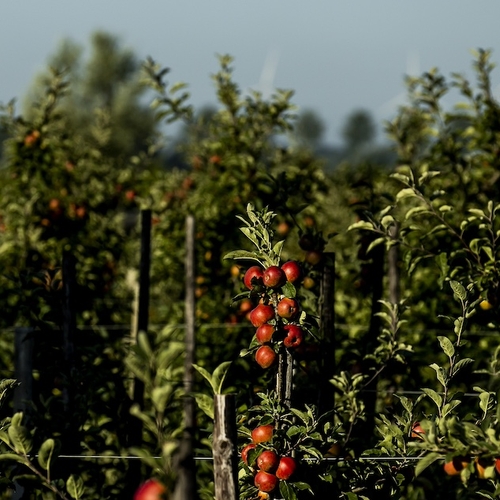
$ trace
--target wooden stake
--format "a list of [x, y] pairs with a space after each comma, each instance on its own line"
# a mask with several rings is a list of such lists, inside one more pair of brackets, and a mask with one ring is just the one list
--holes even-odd
[[[148, 332], [149, 320], [149, 298], [150, 276], [151, 244], [151, 210], [141, 210], [141, 243], [139, 273], [139, 292], [137, 314], [137, 332]], [[142, 423], [138, 418], [132, 417], [130, 424], [128, 440], [128, 446], [140, 446], [142, 442]], [[134, 490], [139, 484], [141, 479], [140, 474], [140, 461], [132, 461], [129, 466], [128, 477], [128, 483]], [[144, 401], [144, 383], [136, 377], [133, 382], [133, 404], [138, 404], [142, 409]]]
[[63, 342], [64, 364], [64, 375], [67, 381], [63, 389], [63, 400], [65, 412], [70, 414], [72, 403], [71, 405], [72, 396], [69, 391], [69, 387], [74, 386], [71, 382], [73, 377], [75, 351], [74, 340], [76, 329], [75, 292], [76, 294], [76, 260], [74, 256], [68, 252], [64, 252], [62, 260], [62, 273], [64, 298], [63, 303]]
[[33, 369], [34, 329], [31, 327], [17, 327], [15, 330], [15, 379], [20, 383], [14, 390], [14, 401], [13, 405], [14, 413], [19, 412], [29, 413], [32, 407], [31, 403], [33, 394]]
[[185, 302], [185, 349], [184, 372], [184, 429], [178, 457], [178, 479], [174, 494], [174, 500], [192, 500], [197, 497], [196, 482], [196, 474], [194, 458], [194, 438], [196, 423], [196, 408], [194, 399], [191, 395], [193, 389], [196, 340], [195, 322], [196, 316], [195, 281], [195, 219], [189, 215], [186, 220], [186, 259], [185, 266], [186, 276], [185, 287], [186, 291]]
[[238, 500], [239, 496], [238, 490], [237, 465], [238, 456], [237, 449], [237, 437], [236, 422], [235, 399], [235, 395], [221, 395], [217, 394], [214, 398], [214, 421], [213, 444], [214, 472], [215, 494], [215, 500]]
[[324, 259], [323, 270], [320, 285], [320, 296], [319, 300], [320, 318], [320, 337], [323, 343], [322, 350], [320, 370], [321, 376], [319, 383], [319, 388], [318, 409], [320, 415], [334, 407], [334, 398], [335, 392], [333, 384], [329, 382], [335, 374], [336, 367], [335, 362], [335, 305], [334, 301], [335, 289], [335, 254], [332, 252], [324, 252]]
[[289, 408], [291, 404], [293, 377], [293, 359], [291, 353], [282, 345], [278, 353], [278, 369], [276, 377], [276, 392], [278, 400], [280, 403]]

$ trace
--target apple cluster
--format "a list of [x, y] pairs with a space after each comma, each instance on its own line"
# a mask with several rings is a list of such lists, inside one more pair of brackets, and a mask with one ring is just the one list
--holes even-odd
[[298, 300], [282, 292], [288, 283], [288, 290], [295, 290], [295, 286], [299, 284], [302, 278], [302, 269], [297, 261], [287, 261], [281, 267], [274, 265], [264, 269], [259, 266], [252, 266], [246, 272], [243, 279], [245, 286], [250, 290], [252, 295], [259, 297], [259, 304], [249, 312], [249, 320], [256, 329], [255, 338], [259, 346], [255, 353], [255, 360], [263, 368], [269, 368], [275, 363], [277, 356], [276, 349], [282, 343], [287, 349], [296, 349], [304, 342], [304, 328], [298, 323], [301, 311]]
[[275, 449], [266, 447], [273, 438], [274, 426], [271, 424], [257, 426], [252, 432], [252, 442], [246, 445], [241, 452], [241, 457], [244, 463], [251, 469], [254, 474], [254, 484], [258, 489], [260, 498], [266, 498], [262, 493], [266, 494], [275, 490], [280, 481], [286, 481], [290, 479], [297, 469], [297, 462], [293, 457], [285, 456], [280, 456]]

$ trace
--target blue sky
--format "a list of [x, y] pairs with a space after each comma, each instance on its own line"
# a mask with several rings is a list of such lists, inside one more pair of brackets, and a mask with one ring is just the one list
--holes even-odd
[[[210, 74], [217, 70], [216, 53], [229, 53], [235, 57], [235, 76], [241, 88], [258, 87], [265, 91], [271, 86], [296, 90], [294, 101], [301, 109], [309, 108], [318, 112], [327, 125], [326, 140], [331, 143], [340, 143], [340, 132], [345, 119], [352, 110], [362, 108], [371, 111], [380, 125], [392, 116], [404, 93], [403, 77], [406, 72], [419, 72], [437, 66], [446, 76], [455, 71], [471, 75], [471, 50], [479, 47], [493, 49], [493, 61], [500, 61], [500, 2], [489, 0], [310, 0], [186, 0], [182, 1], [152, 0], [2, 0], [0, 11], [0, 102], [23, 96], [36, 72], [40, 70], [61, 39], [69, 37], [83, 44], [87, 43], [92, 32], [99, 29], [118, 35], [125, 46], [132, 48], [141, 59], [149, 55], [171, 70], [169, 81], [186, 81], [189, 85], [193, 103], [200, 106], [214, 101]], [[500, 95], [500, 67], [494, 74], [494, 85]]]

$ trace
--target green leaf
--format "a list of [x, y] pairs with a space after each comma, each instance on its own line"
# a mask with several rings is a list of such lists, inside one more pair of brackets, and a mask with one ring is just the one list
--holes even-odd
[[454, 375], [460, 371], [463, 368], [474, 361], [470, 358], [464, 358], [462, 359], [461, 359], [456, 363], [454, 367], [453, 374], [451, 375]]
[[135, 456], [139, 457], [143, 463], [147, 464], [150, 468], [155, 469], [161, 470], [162, 466], [162, 458], [155, 458], [151, 456], [151, 452], [149, 450], [145, 450], [141, 448], [131, 447], [130, 449], [130, 453]]
[[446, 376], [445, 372], [443, 368], [438, 366], [436, 363], [431, 363], [433, 364], [429, 365], [431, 368], [435, 370], [436, 374], [438, 380], [444, 388], [446, 386], [446, 382], [445, 377]]
[[260, 259], [253, 252], [242, 250], [236, 250], [238, 251], [234, 251], [227, 253], [224, 257], [224, 259], [233, 259], [237, 260], [239, 259], [254, 260], [260, 263]]
[[302, 428], [298, 426], [294, 425], [293, 425], [288, 428], [286, 433], [287, 437], [291, 438], [292, 437], [303, 432], [304, 428], [302, 426]]
[[29, 431], [25, 427], [16, 425], [11, 425], [8, 429], [8, 435], [13, 446], [15, 451], [24, 455], [28, 455], [32, 448], [32, 444], [31, 437]]
[[442, 397], [435, 391], [429, 388], [423, 388], [422, 390], [427, 396], [433, 400], [436, 405], [438, 409], [441, 408], [442, 402]]
[[451, 341], [446, 337], [442, 336], [438, 336], [438, 339], [441, 347], [443, 351], [449, 358], [453, 357], [454, 353], [455, 353], [455, 349]]
[[447, 415], [453, 411], [453, 409], [457, 407], [461, 402], [460, 400], [454, 400], [449, 403], [445, 404], [442, 411], [442, 418], [446, 417]]
[[279, 241], [274, 245], [273, 250], [274, 254], [276, 254], [279, 263], [279, 259], [281, 256], [282, 250], [285, 243], [285, 240], [280, 240], [282, 241]]
[[139, 331], [141, 332], [138, 332], [137, 341], [137, 345], [138, 345], [140, 349], [142, 354], [143, 354], [149, 359], [153, 357], [154, 355], [151, 345], [149, 341], [147, 333], [143, 331]]
[[291, 283], [287, 281], [283, 286], [281, 290], [284, 295], [288, 298], [292, 298], [296, 297], [296, 290], [295, 286]]
[[55, 447], [55, 443], [54, 439], [50, 438], [43, 442], [39, 450], [38, 455], [38, 462], [43, 469], [49, 471], [51, 463]]
[[407, 220], [411, 218], [416, 215], [418, 215], [424, 213], [429, 213], [429, 211], [426, 207], [422, 206], [416, 206], [418, 207], [413, 207], [409, 209], [405, 216], [405, 220]]
[[23, 457], [15, 454], [13, 453], [0, 453], [0, 460], [12, 461], [20, 463], [26, 465], [28, 465], [29, 461]]
[[440, 276], [438, 280], [438, 285], [439, 283], [440, 288], [442, 288], [445, 280], [448, 276], [448, 275], [450, 268], [448, 264], [448, 258], [446, 253], [444, 252], [443, 252], [438, 255], [437, 255], [435, 259], [438, 266], [439, 266], [440, 272]]
[[151, 399], [154, 406], [157, 411], [162, 412], [165, 410], [174, 391], [173, 385], [169, 384], [157, 387], [154, 387], [151, 393]]
[[473, 208], [471, 209], [468, 210], [468, 211], [481, 219], [486, 218], [486, 216], [484, 212], [482, 210]]
[[386, 241], [386, 238], [384, 237], [381, 237], [377, 238], [373, 241], [372, 241], [368, 247], [366, 252], [367, 254], [374, 248], [382, 244]]
[[279, 483], [279, 487], [280, 493], [284, 500], [297, 500], [297, 496], [293, 490], [286, 481], [280, 481]]
[[397, 172], [395, 173], [390, 174], [390, 178], [391, 177], [407, 185], [410, 183], [410, 177], [409, 177], [406, 175]]
[[66, 488], [69, 495], [73, 498], [77, 500], [82, 498], [85, 492], [84, 483], [82, 477], [78, 476], [72, 474], [68, 479], [66, 483]]
[[7, 444], [9, 446], [11, 445], [9, 437], [7, 433], [3, 431], [0, 431], [0, 440]]
[[215, 394], [215, 390], [212, 379], [212, 375], [204, 368], [196, 364], [191, 365], [207, 380], [212, 388], [212, 389]]
[[214, 399], [210, 396], [206, 394], [200, 393], [194, 393], [193, 396], [198, 406], [209, 418], [214, 419]]
[[310, 419], [307, 413], [306, 413], [294, 408], [289, 409], [307, 425], [309, 423]]
[[355, 494], [351, 492], [347, 492], [345, 493], [347, 500], [359, 500], [359, 497]]
[[294, 487], [295, 488], [299, 490], [307, 490], [311, 491], [311, 488], [309, 484], [304, 482], [298, 481], [299, 482], [294, 482], [292, 483]]
[[455, 296], [462, 301], [465, 301], [467, 297], [467, 293], [465, 289], [459, 282], [452, 280], [451, 279], [450, 284], [450, 285]]
[[491, 396], [489, 392], [485, 391], [484, 391], [479, 394], [479, 401], [480, 399], [479, 405], [484, 414], [484, 416], [486, 416], [488, 409], [490, 398]]
[[215, 369], [212, 375], [212, 386], [214, 390], [215, 394], [222, 394], [222, 389], [223, 383], [227, 374], [232, 363], [231, 361], [227, 361], [218, 365]]
[[242, 227], [244, 228], [240, 228], [241, 232], [256, 246], [259, 247], [259, 243], [254, 233], [255, 229], [248, 227]]
[[404, 188], [398, 192], [396, 196], [396, 200], [398, 201], [405, 198], [412, 197], [417, 197], [417, 196], [414, 189], [412, 188]]
[[369, 230], [373, 231], [375, 229], [374, 228], [373, 224], [367, 221], [359, 221], [350, 225], [347, 230], [349, 231], [354, 230]]
[[424, 470], [437, 460], [443, 457], [440, 454], [435, 452], [431, 452], [425, 456], [420, 460], [418, 462], [415, 468], [415, 476], [417, 476], [421, 474]]
[[400, 401], [405, 410], [411, 415], [413, 411], [413, 402], [408, 398], [404, 396], [402, 396], [396, 395], [396, 396]]

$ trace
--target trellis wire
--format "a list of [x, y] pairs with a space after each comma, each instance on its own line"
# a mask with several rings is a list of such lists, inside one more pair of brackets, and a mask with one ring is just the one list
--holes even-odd
[[[141, 457], [133, 456], [109, 455], [60, 455], [56, 458], [61, 459], [101, 460], [141, 460]], [[367, 457], [349, 458], [349, 461], [373, 461], [377, 462], [384, 461], [418, 461], [423, 457], [412, 456], [408, 457], [398, 456], [392, 457]], [[305, 458], [304, 461], [317, 462], [334, 462], [345, 461], [346, 457], [326, 457], [320, 460], [315, 458]], [[199, 456], [192, 458], [196, 461], [200, 461], [209, 462], [213, 461], [213, 457], [207, 457]], [[147, 458], [158, 459], [164, 459], [160, 456], [153, 456]], [[28, 458], [38, 458], [38, 454], [32, 456], [28, 456]]]

